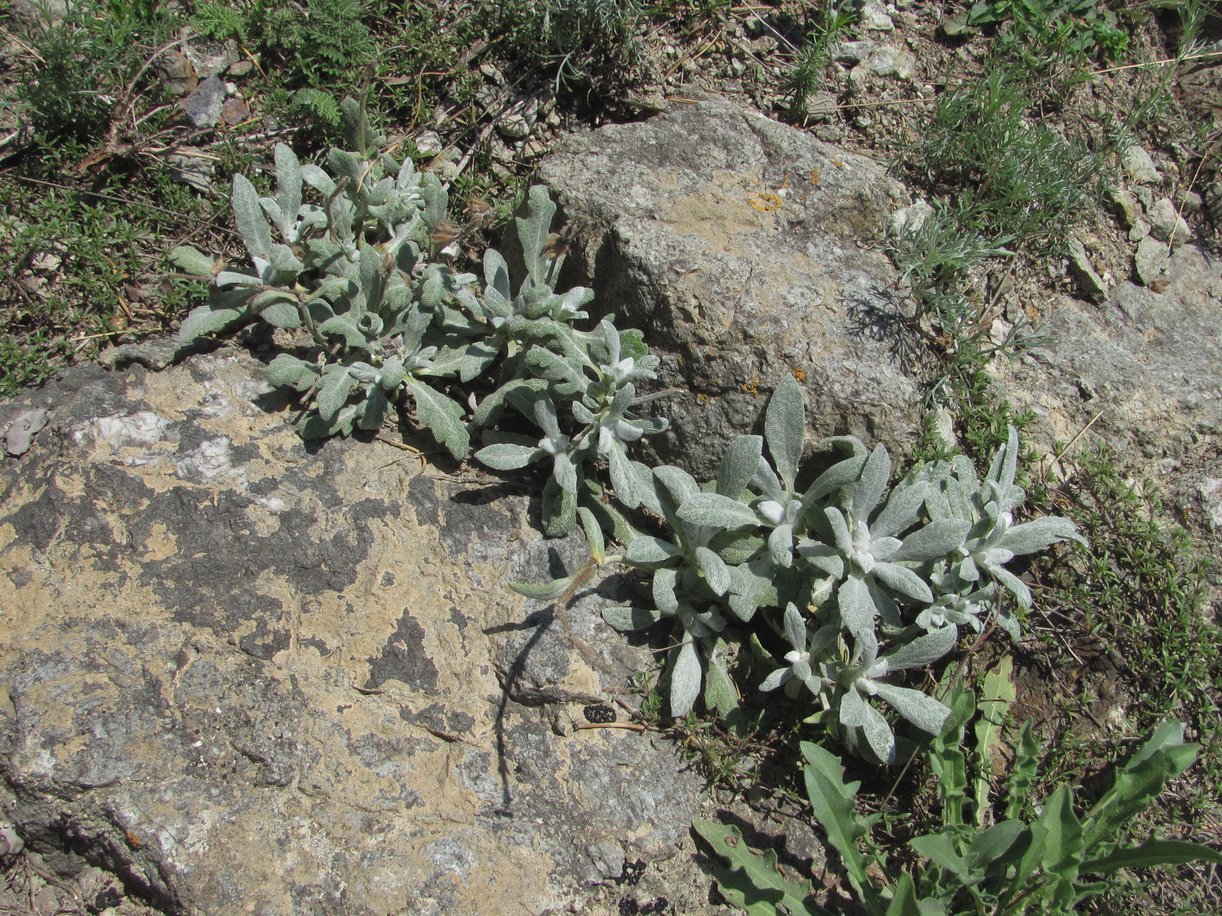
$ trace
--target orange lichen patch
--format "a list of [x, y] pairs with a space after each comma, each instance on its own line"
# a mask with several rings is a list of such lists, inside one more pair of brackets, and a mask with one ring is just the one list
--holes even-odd
[[769, 191], [754, 194], [749, 201], [750, 206], [754, 209], [761, 212], [773, 212], [781, 208], [783, 204], [783, 199], [779, 194]]
[[751, 395], [754, 396], [758, 395], [761, 383], [758, 378], [754, 378], [740, 386], [742, 391]]
[[839, 169], [843, 168], [845, 164], [844, 162], [836, 159], [831, 160], [833, 166]]
[[709, 400], [708, 396], [703, 393], [698, 393], [696, 397], [697, 403], [703, 406], [707, 404]]
[[807, 379], [807, 373], [802, 368], [795, 368], [791, 370], [792, 377], [799, 383], [805, 383]]
[[815, 168], [810, 170], [809, 181], [814, 186], [818, 186], [821, 181], [821, 169]]

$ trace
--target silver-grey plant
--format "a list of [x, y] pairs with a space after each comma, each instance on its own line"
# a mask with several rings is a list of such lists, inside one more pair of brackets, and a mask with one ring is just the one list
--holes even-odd
[[[682, 607], [722, 612], [725, 621], [771, 630], [784, 662], [764, 678], [759, 688], [809, 696], [817, 707], [811, 715], [861, 755], [889, 763], [896, 758], [897, 740], [888, 720], [874, 704], [880, 700], [921, 731], [931, 735], [940, 729], [949, 710], [931, 695], [889, 680], [890, 675], [933, 663], [952, 652], [963, 624], [979, 632], [990, 612], [1017, 638], [1017, 620], [997, 597], [998, 584], [1027, 606], [1031, 593], [1004, 564], [1065, 539], [1082, 540], [1071, 522], [1058, 517], [1013, 524], [1024, 495], [1014, 482], [1018, 450], [1017, 434], [1012, 428], [982, 484], [965, 458], [929, 465], [891, 487], [891, 461], [883, 445], [870, 450], [850, 436], [824, 442], [842, 453], [802, 491], [798, 486], [805, 441], [805, 400], [800, 386], [788, 377], [777, 387], [765, 413], [764, 436], [742, 436], [728, 448], [717, 481], [703, 488], [678, 467], [653, 468], [654, 497], [644, 502], [664, 523], [661, 532], [639, 532], [624, 549], [623, 562], [650, 575], [652, 607], [620, 607], [604, 615], [614, 627], [639, 626], [675, 616]], [[696, 702], [692, 661], [701, 658], [712, 672], [714, 643], [728, 635], [679, 622], [671, 668], [671, 710], [680, 716]]]
[[[472, 432], [482, 429], [487, 444], [475, 457], [491, 467], [507, 471], [550, 456], [554, 470], [545, 495], [544, 524], [550, 534], [563, 534], [575, 528], [585, 465], [607, 461], [617, 498], [630, 509], [638, 505], [649, 472], [628, 458], [628, 444], [666, 428], [666, 419], [637, 416], [636, 382], [654, 378], [657, 364], [639, 332], [618, 330], [611, 315], [586, 332], [576, 328], [594, 294], [583, 287], [557, 291], [564, 253], [550, 232], [556, 206], [543, 187], [532, 188], [516, 227], [526, 273], [514, 293], [505, 257], [493, 249], [485, 253], [483, 290], [474, 275], [457, 272], [434, 250], [433, 238], [446, 218], [447, 196], [437, 177], [389, 156], [356, 101], [345, 100], [343, 110], [355, 151], [332, 149], [322, 167], [302, 163], [287, 145], [276, 147], [276, 194], [262, 198], [247, 178], [235, 175], [230, 203], [251, 267], [231, 270], [187, 245], [171, 253], [180, 268], [210, 281], [210, 302], [193, 310], [179, 330], [183, 343], [257, 321], [309, 341], [275, 357], [266, 370], [270, 381], [303, 397], [308, 414], [299, 427], [305, 438], [316, 438], [377, 429], [402, 405], [458, 460], [469, 454]], [[506, 405], [540, 428], [541, 439], [501, 428]]]
[[[684, 716], [698, 704], [732, 715], [741, 693], [729, 670], [735, 641], [783, 656], [758, 687], [808, 697], [816, 720], [862, 755], [891, 762], [899, 741], [878, 702], [927, 734], [938, 731], [948, 712], [938, 700], [893, 678], [950, 654], [963, 625], [979, 633], [991, 618], [1017, 638], [1018, 621], [1001, 595], [1029, 607], [1031, 592], [1006, 564], [1061, 540], [1081, 539], [1070, 521], [1055, 517], [1015, 523], [1024, 495], [1015, 482], [1019, 442], [1013, 429], [982, 482], [964, 457], [926, 466], [891, 487], [891, 459], [882, 444], [871, 450], [852, 436], [828, 439], [819, 446], [835, 453], [819, 474], [807, 473], [805, 395], [793, 378], [782, 380], [766, 407], [762, 436], [743, 436], [729, 443], [715, 481], [702, 485], [678, 466], [647, 467], [629, 455], [634, 442], [667, 429], [667, 418], [642, 414], [637, 385], [655, 380], [659, 364], [638, 330], [620, 330], [610, 314], [583, 331], [592, 290], [558, 288], [566, 247], [552, 231], [557, 208], [544, 188], [531, 188], [515, 226], [525, 273], [514, 288], [507, 259], [494, 249], [483, 255], [483, 280], [454, 269], [433, 241], [446, 216], [446, 193], [436, 177], [390, 157], [358, 104], [346, 99], [343, 111], [354, 151], [332, 149], [321, 166], [301, 162], [287, 146], [276, 148], [276, 194], [261, 197], [248, 179], [235, 177], [230, 204], [251, 264], [234, 270], [185, 245], [172, 253], [181, 268], [210, 281], [210, 301], [192, 311], [179, 330], [183, 342], [257, 322], [271, 326], [282, 349], [266, 367], [270, 381], [298, 395], [307, 414], [299, 429], [308, 438], [377, 430], [397, 411], [427, 430], [457, 460], [479, 439], [475, 459], [495, 470], [515, 471], [538, 462], [550, 466], [543, 491], [543, 528], [553, 536], [584, 528], [596, 566], [622, 563], [649, 576], [648, 600], [606, 610], [605, 620], [618, 629], [638, 629], [666, 621], [674, 630], [669, 666], [671, 713]], [[577, 574], [521, 592], [552, 601], [575, 586]], [[623, 547], [608, 553], [604, 527]]]

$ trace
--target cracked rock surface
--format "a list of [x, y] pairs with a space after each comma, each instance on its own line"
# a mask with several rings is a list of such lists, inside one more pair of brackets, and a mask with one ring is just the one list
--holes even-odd
[[[649, 664], [648, 647], [633, 648], [598, 617], [606, 598], [591, 590], [561, 617], [510, 592], [509, 580], [542, 581], [582, 557], [576, 543], [544, 543], [530, 523], [531, 505], [494, 479], [448, 476], [378, 442], [333, 440], [320, 447], [302, 443], [251, 357], [221, 350], [154, 374], [139, 366], [117, 374], [86, 366], [0, 410], [0, 424], [40, 407], [49, 421], [24, 455], [0, 465], [0, 684], [0, 803], [29, 850], [53, 855], [66, 873], [89, 863], [119, 877], [130, 891], [164, 912], [357, 913], [455, 913], [544, 911], [573, 906], [614, 911], [624, 865], [646, 862], [642, 893], [687, 839], [699, 783], [660, 736], [615, 729], [576, 729], [585, 702], [615, 703], [631, 672]], [[708, 892], [685, 855], [666, 869], [671, 900], [689, 868], [691, 894]]]

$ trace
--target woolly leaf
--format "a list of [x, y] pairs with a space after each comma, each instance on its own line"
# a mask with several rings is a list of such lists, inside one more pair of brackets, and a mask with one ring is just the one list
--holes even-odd
[[950, 713], [950, 709], [934, 698], [918, 690], [900, 687], [883, 682], [875, 682], [876, 695], [893, 707], [902, 717], [928, 734], [935, 735], [939, 733]]
[[661, 614], [657, 610], [624, 606], [605, 608], [602, 612], [603, 619], [611, 627], [620, 631], [629, 631], [647, 628], [658, 622], [661, 618]]
[[211, 279], [217, 262], [191, 246], [178, 246], [171, 251], [169, 256], [172, 263], [185, 272], [204, 279]]
[[678, 517], [692, 525], [707, 526], [728, 529], [743, 527], [754, 527], [759, 524], [755, 513], [751, 508], [736, 500], [717, 493], [697, 493], [684, 501], [678, 510]]
[[277, 387], [289, 387], [300, 392], [308, 391], [316, 382], [320, 374], [318, 366], [283, 353], [276, 356], [265, 369], [265, 375], [270, 383]]
[[695, 553], [696, 562], [708, 585], [717, 596], [723, 596], [729, 589], [731, 582], [730, 573], [723, 560], [714, 552], [706, 547], [697, 547]]
[[237, 324], [243, 317], [242, 310], [231, 308], [215, 308], [205, 305], [194, 308], [182, 324], [177, 335], [181, 344], [188, 344], [203, 336], [225, 330]]
[[404, 381], [414, 400], [417, 418], [450, 453], [457, 460], [461, 460], [469, 450], [470, 445], [469, 434], [462, 420], [465, 411], [462, 406], [410, 376]]
[[236, 225], [244, 244], [251, 256], [265, 259], [269, 258], [272, 244], [270, 230], [259, 201], [259, 196], [250, 181], [238, 173], [233, 179], [231, 203]]
[[716, 491], [720, 495], [737, 500], [753, 478], [761, 462], [763, 439], [758, 436], [740, 436], [733, 440], [723, 456], [719, 469]]
[[787, 375], [776, 388], [768, 404], [765, 415], [765, 436], [777, 473], [787, 492], [791, 492], [803, 451], [805, 428], [805, 407], [803, 390], [796, 380]]
[[942, 518], [931, 522], [903, 539], [903, 547], [891, 558], [896, 561], [907, 561], [924, 562], [942, 557], [961, 546], [971, 526], [970, 521], [954, 518]]
[[544, 278], [544, 249], [546, 248], [552, 220], [556, 211], [556, 206], [545, 187], [538, 184], [529, 190], [526, 215], [515, 219], [518, 237], [521, 244], [524, 260], [530, 279], [540, 283]]
[[508, 443], [498, 443], [483, 448], [475, 453], [474, 458], [489, 467], [499, 470], [512, 470], [525, 467], [532, 461], [544, 454], [540, 448]]
[[672, 716], [679, 718], [691, 711], [699, 695], [703, 676], [701, 663], [693, 641], [688, 637], [677, 652], [671, 672], [670, 706]]
[[642, 564], [663, 563], [678, 555], [679, 551], [673, 544], [655, 537], [647, 536], [642, 536], [633, 540], [625, 552], [625, 560], [631, 564]]

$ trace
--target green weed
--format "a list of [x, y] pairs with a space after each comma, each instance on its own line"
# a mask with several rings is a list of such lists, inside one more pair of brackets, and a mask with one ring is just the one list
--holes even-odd
[[1115, 13], [1093, 0], [979, 0], [966, 11], [952, 18], [947, 31], [955, 35], [972, 28], [996, 28], [996, 42], [1004, 52], [1015, 56], [1030, 66], [1046, 66], [1059, 60], [1092, 57], [1117, 58], [1127, 50], [1130, 35], [1121, 26]]
[[36, 55], [26, 66], [16, 94], [18, 106], [37, 140], [48, 142], [74, 141], [88, 143], [103, 137], [141, 92], [155, 92], [155, 83], [145, 65], [158, 46], [164, 43], [171, 30], [172, 18], [162, 4], [140, 0], [79, 0], [70, 4], [63, 21], [39, 26], [28, 39]]
[[1009, 242], [1021, 246], [1055, 247], [1073, 225], [1090, 212], [1101, 195], [1107, 170], [1105, 154], [1065, 139], [1035, 119], [1030, 88], [1012, 71], [1000, 68], [980, 80], [951, 91], [940, 99], [914, 156], [914, 168], [931, 188], [957, 197], [955, 209], [965, 230], [977, 232], [992, 240]]
[[1077, 564], [1048, 573], [1046, 584], [1056, 596], [1049, 609], [1076, 623], [1091, 642], [1106, 649], [1106, 658], [1118, 665], [1135, 690], [1126, 711], [1140, 728], [1165, 715], [1177, 715], [1206, 734], [1217, 729], [1222, 671], [1218, 629], [1204, 613], [1205, 565], [1186, 531], [1159, 520], [1167, 513], [1148, 494], [1155, 490], [1147, 480], [1141, 486], [1123, 479], [1108, 448], [1099, 445], [1074, 461], [1074, 472], [1057, 494], [1081, 525], [1091, 544]]
[[796, 122], [802, 122], [807, 118], [809, 98], [820, 86], [835, 43], [840, 40], [845, 29], [855, 21], [858, 13], [850, 7], [839, 8], [834, 4], [829, 4], [821, 11], [808, 33], [783, 80], [783, 89], [788, 100], [787, 109], [788, 116]]
[[171, 278], [158, 240], [182, 231], [182, 221], [195, 217], [207, 222], [209, 205], [164, 178], [128, 195], [120, 180], [91, 192], [26, 180], [12, 180], [0, 185], [0, 231], [6, 242], [0, 249], [0, 309], [5, 315], [6, 329], [0, 351], [0, 392], [10, 395], [23, 385], [41, 382], [52, 375], [57, 366], [95, 354], [101, 345], [134, 326], [165, 329], [198, 288]]

